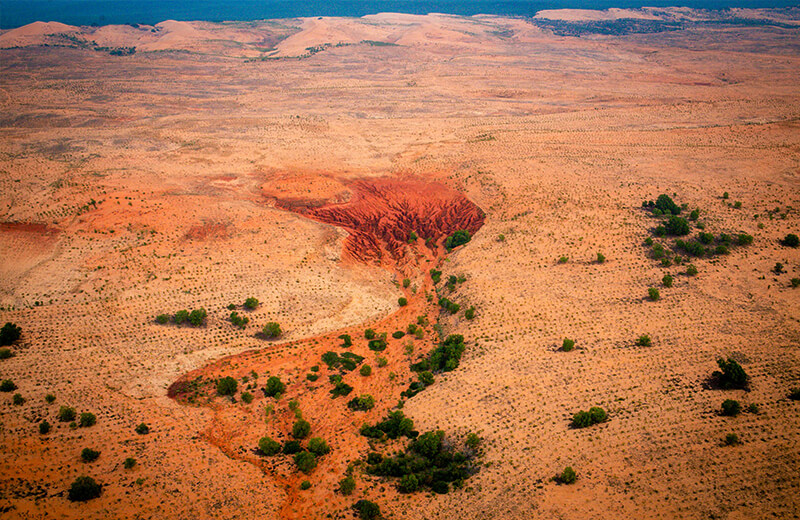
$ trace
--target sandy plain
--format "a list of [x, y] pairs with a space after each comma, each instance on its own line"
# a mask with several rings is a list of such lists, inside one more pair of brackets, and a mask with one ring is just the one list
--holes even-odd
[[[800, 508], [800, 411], [787, 392], [800, 384], [800, 293], [788, 281], [800, 275], [800, 251], [781, 246], [778, 239], [800, 228], [800, 41], [797, 10], [741, 12], [728, 16], [765, 23], [694, 23], [715, 14], [677, 9], [544, 14], [560, 24], [630, 19], [684, 24], [669, 31], [561, 36], [559, 29], [520, 19], [382, 14], [356, 19], [331, 18], [224, 24], [167, 22], [155, 26], [94, 28], [39, 24], [0, 33], [0, 322], [13, 321], [24, 329], [13, 358], [0, 361], [0, 379], [13, 379], [26, 403], [14, 406], [10, 393], [0, 395], [0, 510], [10, 518], [352, 518], [351, 503], [362, 497], [378, 502], [386, 518], [797, 518]], [[446, 494], [399, 495], [392, 482], [358, 474], [356, 492], [347, 498], [333, 492], [348, 463], [366, 455], [370, 445], [354, 431], [392, 408], [411, 377], [407, 365], [435, 344], [431, 328], [406, 356], [403, 341], [390, 341], [386, 367], [378, 368], [360, 333], [369, 325], [391, 333], [422, 313], [468, 341], [461, 366], [404, 404], [419, 431], [441, 428], [454, 440], [476, 431], [484, 440], [482, 466], [463, 489]], [[684, 266], [662, 267], [642, 245], [656, 222], [639, 205], [663, 192], [697, 209], [710, 231], [751, 233], [754, 245], [696, 263], [700, 274], [687, 278]], [[372, 376], [347, 375], [348, 382], [379, 397], [374, 411], [353, 412], [303, 377], [344, 330], [353, 335], [355, 351], [372, 361]], [[194, 407], [167, 396], [170, 385], [199, 373], [240, 377], [252, 371], [285, 379], [289, 389], [277, 403], [260, 396], [250, 405], [218, 398]], [[334, 449], [308, 477], [250, 453], [261, 434], [284, 435], [291, 421], [290, 399]], [[438, 242], [456, 227], [475, 226], [473, 241], [447, 255], [441, 247], [405, 246], [385, 231], [420, 225], [430, 213], [442, 217], [428, 231]], [[433, 292], [427, 268], [467, 277], [448, 298], [477, 309], [475, 320], [441, 314], [423, 296]], [[719, 356], [735, 356], [753, 378], [750, 392], [710, 390], [704, 386]], [[384, 186], [387, 226], [366, 214], [351, 221], [319, 212], [357, 206], [366, 186]], [[104, 485], [102, 497], [83, 504], [69, 503], [65, 493], [75, 476], [89, 474]], [[210, 312], [204, 328], [155, 324], [156, 314], [203, 306]], [[262, 302], [244, 331], [231, 326], [226, 306], [253, 295]], [[571, 414], [597, 404], [609, 410], [610, 421], [585, 430], [570, 429]], [[60, 404], [97, 414], [96, 426], [73, 429], [54, 419]], [[717, 412], [726, 397], [757, 405], [760, 411], [726, 419]], [[350, 246], [364, 222], [375, 222], [372, 255]], [[255, 334], [266, 321], [279, 321], [285, 333], [279, 341], [266, 341]], [[564, 487], [550, 480], [568, 464], [579, 472], [576, 484]], [[96, 463], [80, 462], [84, 446], [102, 451]], [[563, 337], [576, 339], [575, 352], [558, 351]], [[722, 438], [735, 431], [743, 442], [723, 447]], [[646, 300], [648, 287], [662, 287], [660, 301]], [[633, 345], [641, 333], [653, 337], [649, 348]], [[45, 417], [55, 428], [39, 436], [37, 425]], [[137, 53], [115, 57], [108, 51], [131, 47]], [[670, 289], [659, 284], [667, 272], [677, 279]], [[148, 436], [133, 432], [141, 421], [151, 426]], [[126, 456], [138, 459], [135, 469], [122, 469]], [[397, 285], [409, 276], [418, 293]], [[306, 477], [313, 488], [297, 489]]]

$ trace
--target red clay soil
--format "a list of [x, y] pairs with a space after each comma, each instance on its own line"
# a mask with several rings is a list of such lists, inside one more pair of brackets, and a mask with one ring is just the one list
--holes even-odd
[[312, 219], [342, 227], [351, 233], [345, 243], [345, 257], [357, 261], [395, 267], [402, 262], [409, 251], [407, 247], [410, 232], [414, 231], [431, 250], [435, 251], [445, 238], [458, 230], [466, 230], [473, 234], [483, 225], [484, 213], [461, 193], [441, 184], [414, 180], [403, 180], [383, 178], [355, 181], [346, 184], [353, 193], [351, 200], [342, 204], [330, 204], [316, 207], [285, 205], [279, 199], [276, 205], [302, 214]]
[[[343, 227], [352, 233], [344, 245], [348, 258], [363, 262], [377, 262], [387, 268], [400, 269], [402, 264], [422, 269], [426, 276], [416, 291], [401, 288], [409, 303], [378, 322], [364, 324], [285, 344], [271, 345], [224, 358], [185, 375], [171, 385], [168, 395], [181, 403], [210, 407], [214, 418], [202, 435], [229, 457], [256, 465], [273, 478], [276, 486], [286, 494], [279, 515], [281, 519], [320, 518], [333, 511], [349, 508], [354, 499], [333, 493], [350, 462], [362, 458], [369, 449], [369, 442], [357, 432], [364, 422], [376, 423], [395, 407], [413, 374], [408, 367], [434, 347], [438, 338], [433, 328], [439, 313], [435, 297], [428, 301], [427, 294], [435, 293], [428, 271], [440, 261], [444, 251], [442, 241], [459, 228], [476, 232], [483, 223], [483, 212], [461, 194], [442, 185], [411, 181], [382, 179], [356, 181], [349, 186], [355, 195], [346, 203], [301, 208], [291, 205], [292, 210], [314, 219]], [[282, 455], [267, 457], [260, 455], [256, 447], [259, 438], [267, 435], [280, 442], [288, 441], [295, 415], [288, 407], [289, 400], [296, 400], [303, 417], [312, 424], [311, 437], [321, 437], [329, 443], [332, 452], [320, 458], [318, 467], [308, 476], [298, 471], [291, 456]], [[329, 375], [341, 373], [321, 363], [321, 355], [327, 351], [351, 352], [364, 357], [364, 364], [372, 365], [372, 375], [363, 377], [358, 369], [342, 374], [343, 381], [354, 388], [348, 396], [332, 398]], [[239, 380], [254, 373], [259, 374], [252, 404], [234, 403], [216, 396], [215, 379], [229, 375]], [[280, 400], [265, 397], [261, 391], [268, 375], [278, 375], [287, 386]], [[369, 350], [363, 333], [366, 327], [387, 334], [387, 349], [377, 353]], [[390, 335], [416, 321], [425, 316], [424, 339], [415, 339], [409, 335], [397, 340]], [[363, 394], [372, 394], [377, 404], [371, 411], [355, 412], [346, 407], [347, 400]], [[349, 334], [353, 340], [352, 348], [343, 349], [341, 334]], [[371, 491], [368, 497], [384, 499], [396, 491], [390, 486], [380, 497]], [[307, 479], [314, 483], [310, 490], [299, 492], [299, 484]], [[318, 380], [312, 383], [306, 377], [318, 365]], [[412, 229], [421, 238], [409, 245], [407, 238]], [[364, 482], [358, 479], [356, 496], [364, 496]], [[377, 368], [376, 354], [388, 360], [385, 367]], [[407, 354], [405, 347], [413, 343], [413, 354]], [[265, 406], [274, 410], [265, 418]], [[422, 237], [431, 238], [427, 245]]]

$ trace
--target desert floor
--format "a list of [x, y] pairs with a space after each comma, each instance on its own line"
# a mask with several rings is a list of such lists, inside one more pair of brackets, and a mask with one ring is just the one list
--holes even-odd
[[[778, 243], [788, 233], [800, 233], [800, 35], [797, 21], [783, 13], [777, 24], [691, 24], [658, 33], [563, 35], [519, 18], [388, 15], [225, 24], [167, 22], [156, 27], [77, 28], [41, 23], [0, 34], [0, 324], [10, 320], [24, 329], [13, 358], [0, 360], [0, 378], [13, 380], [25, 402], [13, 405], [11, 392], [0, 394], [0, 511], [8, 518], [353, 518], [352, 504], [363, 497], [379, 504], [385, 517], [398, 519], [797, 518], [800, 513], [800, 404], [786, 397], [800, 382], [800, 290], [789, 283], [800, 275], [800, 251]], [[393, 482], [355, 471], [357, 486], [350, 497], [334, 492], [347, 467], [371, 450], [357, 428], [386, 416], [413, 377], [408, 366], [435, 346], [437, 321], [442, 334], [463, 334], [468, 345], [458, 368], [403, 404], [419, 431], [442, 429], [455, 444], [472, 431], [484, 439], [480, 471], [447, 495], [397, 493]], [[657, 222], [640, 204], [663, 193], [699, 212], [708, 232], [752, 234], [753, 244], [710, 259], [693, 260], [699, 275], [686, 277], [686, 265], [662, 266], [643, 244]], [[252, 453], [259, 436], [285, 439], [292, 420], [291, 400], [333, 449], [308, 476]], [[199, 375], [245, 377], [255, 371], [257, 387], [276, 374], [288, 385], [279, 401], [257, 394], [251, 404], [210, 396], [195, 405], [167, 395], [171, 385]], [[347, 374], [346, 381], [379, 401], [370, 412], [350, 412], [345, 398], [331, 399], [321, 352], [338, 348], [343, 331], [350, 334], [373, 375]], [[422, 340], [391, 340], [381, 368], [362, 335], [366, 326], [392, 334], [422, 314], [431, 320]], [[737, 359], [751, 377], [750, 391], [709, 389], [707, 382], [720, 356]], [[78, 475], [90, 475], [104, 486], [100, 498], [81, 504], [67, 501], [67, 489]], [[205, 327], [158, 325], [155, 315], [200, 307], [209, 311]], [[97, 414], [97, 425], [77, 429], [55, 419], [62, 404]], [[607, 409], [609, 421], [580, 431], [569, 426], [573, 413], [594, 406]], [[465, 226], [475, 231], [471, 242], [447, 254], [440, 244], [445, 235]], [[452, 292], [432, 286], [428, 269], [466, 277]], [[425, 297], [437, 290], [461, 305], [462, 313], [445, 314]], [[730, 397], [760, 410], [722, 418], [719, 405]], [[281, 323], [283, 337], [269, 341], [256, 334], [269, 320]], [[424, 228], [434, 244], [404, 242], [407, 230]], [[227, 319], [231, 302], [251, 323], [241, 331]], [[579, 478], [569, 487], [551, 480], [569, 465]], [[96, 463], [80, 461], [86, 446], [102, 452]], [[305, 379], [312, 365], [322, 365], [319, 383]], [[110, 55], [108, 49], [136, 46], [135, 55]], [[250, 295], [262, 302], [253, 312], [240, 309]], [[575, 339], [575, 351], [559, 351], [563, 338]], [[727, 433], [737, 433], [741, 445], [723, 446]], [[38, 434], [42, 418], [53, 424], [50, 434]], [[652, 346], [634, 345], [642, 333], [652, 337]], [[649, 287], [659, 287], [660, 301], [647, 300]], [[143, 421], [151, 427], [147, 436], [133, 431]], [[660, 282], [666, 273], [676, 278], [670, 289]], [[137, 458], [134, 469], [122, 468], [126, 457]], [[741, 18], [778, 16], [743, 11]]]

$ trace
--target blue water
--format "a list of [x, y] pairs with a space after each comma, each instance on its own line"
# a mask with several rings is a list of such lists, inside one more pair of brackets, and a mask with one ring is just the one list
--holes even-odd
[[565, 8], [603, 9], [611, 7], [669, 6], [676, 5], [708, 9], [722, 9], [732, 7], [785, 7], [798, 5], [798, 0], [541, 0], [530, 1], [510, 0], [391, 0], [383, 1], [329, 0], [242, 0], [234, 1], [212, 0], [0, 0], [0, 28], [4, 29], [17, 27], [36, 21], [56, 21], [73, 25], [140, 23], [153, 24], [167, 19], [216, 21], [269, 19], [320, 16], [342, 16], [355, 17], [382, 12], [398, 12], [416, 14], [425, 14], [433, 12], [463, 15], [486, 14], [532, 16], [539, 10]]

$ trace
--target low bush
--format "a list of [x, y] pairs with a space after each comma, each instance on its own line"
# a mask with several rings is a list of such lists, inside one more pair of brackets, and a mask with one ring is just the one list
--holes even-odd
[[408, 302], [406, 298], [405, 297], [402, 297], [398, 298], [398, 305], [401, 307], [406, 306]]
[[312, 453], [308, 451], [302, 451], [294, 455], [294, 461], [300, 471], [307, 474], [311, 472], [317, 465], [317, 460], [316, 456]]
[[681, 208], [666, 194], [660, 194], [655, 202], [655, 208], [660, 210], [665, 214], [677, 215], [681, 212]]
[[231, 396], [235, 394], [238, 387], [238, 383], [236, 379], [230, 376], [226, 376], [218, 380], [216, 386], [216, 390], [219, 395], [224, 395]]
[[688, 276], [695, 276], [698, 274], [698, 270], [693, 264], [689, 264], [687, 268], [686, 273]]
[[284, 443], [282, 450], [283, 454], [291, 455], [301, 452], [302, 448], [299, 440], [289, 440]]
[[207, 316], [207, 311], [203, 308], [199, 309], [193, 310], [189, 313], [188, 320], [191, 325], [195, 327], [202, 326]]
[[11, 392], [17, 389], [18, 388], [16, 384], [11, 380], [7, 379], [1, 381], [0, 384], [0, 392]]
[[98, 459], [101, 452], [93, 450], [89, 448], [84, 448], [81, 453], [81, 459], [85, 462], [92, 462]]
[[441, 279], [442, 271], [434, 269], [430, 269], [430, 273], [434, 286], [435, 285], [439, 283]]
[[389, 413], [386, 419], [372, 426], [364, 423], [360, 430], [360, 434], [366, 437], [379, 439], [385, 436], [391, 439], [396, 439], [403, 436], [413, 438], [416, 433], [413, 429], [414, 424], [412, 419], [406, 417], [400, 410]]
[[367, 330], [366, 328], [364, 335], [366, 339], [370, 340], [375, 338], [376, 334], [374, 330], [369, 328]]
[[794, 288], [800, 287], [800, 278], [795, 277], [797, 278], [791, 278], [790, 283], [791, 287]]
[[372, 396], [368, 394], [363, 395], [359, 396], [352, 399], [347, 403], [348, 408], [354, 411], [367, 411], [373, 408], [375, 404], [375, 400]]
[[338, 492], [345, 496], [350, 496], [355, 489], [356, 482], [352, 476], [348, 476], [339, 481]]
[[438, 303], [441, 308], [446, 310], [452, 314], [456, 314], [460, 309], [460, 305], [451, 301], [447, 297], [443, 297], [439, 299]]
[[722, 403], [721, 410], [721, 414], [724, 416], [734, 416], [738, 415], [741, 411], [741, 405], [738, 401], [731, 399], [727, 399]]
[[800, 387], [796, 388], [792, 388], [789, 393], [788, 397], [790, 400], [794, 400], [796, 401], [800, 400]]
[[561, 474], [557, 475], [555, 479], [559, 483], [568, 485], [572, 484], [576, 481], [577, 477], [576, 473], [572, 467], [568, 466], [563, 470]]
[[155, 319], [157, 323], [162, 324], [166, 324], [170, 320], [170, 316], [167, 314], [158, 314]]
[[241, 399], [244, 403], [249, 404], [253, 402], [254, 397], [251, 393], [247, 392], [243, 392], [241, 395]]
[[323, 456], [327, 454], [331, 451], [329, 446], [326, 441], [318, 437], [309, 439], [308, 444], [308, 450], [318, 457]]
[[301, 490], [307, 490], [311, 488], [311, 484], [310, 481], [306, 480], [305, 480], [301, 482], [300, 487]]
[[236, 311], [232, 311], [230, 315], [230, 320], [233, 325], [243, 330], [249, 322], [249, 318], [246, 316], [240, 316]]
[[352, 345], [352, 339], [350, 335], [346, 334], [341, 335], [337, 338], [343, 340], [343, 344], [340, 346], [343, 348], [350, 348]]
[[12, 399], [12, 403], [17, 406], [22, 406], [25, 402], [25, 400], [21, 394], [17, 393], [13, 395]]
[[51, 393], [49, 393], [45, 395], [45, 400], [48, 404], [52, 404], [56, 399], [55, 395]]
[[648, 335], [644, 334], [646, 335], [641, 335], [636, 341], [636, 345], [639, 346], [651, 346], [651, 339]]
[[284, 393], [286, 388], [285, 384], [284, 384], [277, 375], [269, 377], [263, 390], [266, 397], [274, 397]]
[[668, 288], [673, 286], [674, 279], [671, 275], [667, 274], [662, 278], [662, 282], [664, 286]]
[[472, 306], [465, 311], [464, 315], [465, 319], [470, 320], [472, 320], [475, 316], [475, 308], [476, 307]]
[[43, 421], [39, 423], [39, 433], [43, 435], [49, 433], [51, 429], [51, 425], [50, 424], [47, 420], [43, 420]]
[[724, 389], [745, 389], [748, 387], [749, 377], [738, 362], [731, 358], [726, 359], [720, 358], [716, 361], [721, 370], [712, 372], [712, 378], [716, 380], [718, 386]]
[[99, 497], [102, 491], [102, 486], [96, 482], [93, 478], [86, 476], [79, 476], [72, 484], [68, 492], [68, 498], [70, 501], [77, 502], [87, 501]]
[[558, 258], [557, 262], [560, 264], [564, 264], [568, 262], [568, 256], [562, 256]]
[[144, 423], [140, 423], [140, 424], [136, 426], [135, 431], [137, 434], [144, 435], [148, 434], [150, 431], [150, 429], [148, 425]]
[[586, 411], [580, 411], [573, 416], [572, 425], [575, 428], [584, 428], [603, 422], [607, 420], [607, 415], [603, 408], [597, 407], [593, 407]]
[[649, 288], [648, 291], [648, 298], [652, 301], [656, 301], [660, 299], [660, 294], [657, 288]]
[[303, 419], [299, 419], [293, 424], [292, 431], [292, 436], [296, 439], [301, 439], [305, 438], [309, 435], [311, 430], [311, 426], [309, 422]]
[[361, 499], [355, 503], [353, 507], [361, 520], [373, 520], [381, 517], [380, 507], [375, 503], [365, 499]]
[[279, 337], [282, 333], [282, 331], [279, 324], [275, 322], [269, 322], [263, 327], [262, 332], [266, 338], [275, 338]]
[[13, 344], [18, 341], [21, 336], [22, 328], [11, 322], [6, 322], [0, 330], [0, 346], [9, 346]]
[[365, 364], [363, 365], [362, 365], [359, 371], [359, 372], [362, 376], [367, 377], [371, 375], [372, 371], [371, 365]]
[[368, 348], [373, 351], [384, 351], [387, 347], [387, 341], [381, 338], [377, 338], [369, 341], [368, 344]]
[[453, 249], [461, 245], [468, 243], [471, 239], [470, 233], [466, 230], [458, 230], [451, 235], [446, 238], [444, 245], [448, 251]]
[[266, 436], [261, 438], [258, 442], [258, 447], [261, 453], [266, 456], [271, 456], [276, 455], [281, 452], [281, 444], [270, 437]]
[[561, 350], [567, 352], [572, 351], [574, 348], [575, 344], [574, 340], [566, 338], [562, 341], [562, 345]]
[[58, 412], [57, 417], [60, 422], [67, 422], [74, 421], [76, 417], [76, 412], [74, 408], [66, 406], [61, 406]]
[[94, 413], [88, 412], [82, 412], [79, 417], [78, 423], [79, 427], [90, 427], [96, 424], [96, 417]]
[[259, 304], [260, 303], [258, 299], [254, 297], [247, 297], [244, 303], [244, 307], [249, 310], [253, 310], [257, 308]]
[[787, 247], [797, 248], [800, 244], [800, 239], [797, 234], [789, 233], [781, 240], [781, 244]]
[[137, 464], [136, 459], [129, 457], [123, 461], [123, 467], [126, 469], [132, 469]]
[[741, 443], [737, 434], [735, 433], [731, 433], [727, 434], [723, 441], [724, 445], [728, 446], [732, 446], [741, 444]]
[[339, 396], [346, 396], [353, 391], [353, 387], [347, 384], [340, 380], [334, 383], [334, 388], [330, 390], [331, 395], [334, 399]]
[[605, 262], [606, 261], [606, 257], [600, 252], [597, 253], [596, 262], [601, 264]]

